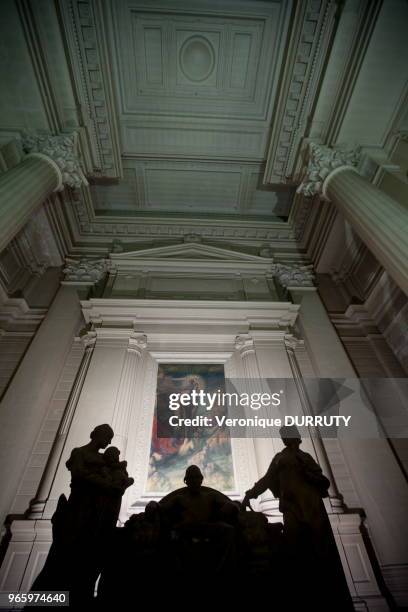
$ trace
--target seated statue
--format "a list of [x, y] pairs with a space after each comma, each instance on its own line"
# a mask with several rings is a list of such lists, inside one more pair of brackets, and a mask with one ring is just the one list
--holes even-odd
[[184, 480], [186, 487], [177, 490], [164, 497], [159, 503], [161, 512], [170, 524], [177, 541], [182, 545], [180, 551], [182, 566], [187, 570], [191, 565], [191, 556], [194, 552], [193, 545], [198, 544], [208, 544], [211, 550], [211, 556], [212, 567], [206, 567], [207, 572], [212, 570], [216, 573], [233, 571], [236, 559], [235, 554], [235, 531], [232, 525], [223, 520], [222, 512], [227, 504], [231, 504], [230, 499], [218, 491], [208, 487], [202, 486], [203, 476], [198, 466], [192, 465], [187, 468]]

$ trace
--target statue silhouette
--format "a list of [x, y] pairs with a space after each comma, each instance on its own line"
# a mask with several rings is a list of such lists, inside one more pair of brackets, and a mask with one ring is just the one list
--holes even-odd
[[[223, 520], [222, 513], [226, 505], [232, 504], [230, 499], [215, 489], [202, 486], [203, 476], [198, 466], [192, 465], [187, 468], [184, 480], [186, 487], [177, 490], [164, 497], [159, 503], [159, 507], [171, 525], [176, 539], [179, 544], [179, 553], [183, 570], [187, 574], [198, 563], [203, 566], [207, 574], [212, 572], [219, 573], [232, 572], [235, 566], [236, 559], [235, 548], [235, 531], [233, 526]], [[208, 548], [209, 558], [205, 558], [203, 547]]]
[[127, 461], [119, 461], [120, 452], [118, 448], [114, 447], [108, 447], [103, 454], [105, 464], [102, 470], [102, 475], [110, 484], [110, 488], [106, 493], [101, 495], [101, 508], [108, 528], [115, 528], [119, 515], [122, 497], [126, 489], [134, 483], [134, 479], [128, 476], [127, 468]]
[[53, 542], [44, 567], [32, 586], [32, 590], [66, 590], [70, 592], [70, 607], [78, 607], [92, 603], [94, 596], [95, 585], [103, 563], [104, 550], [117, 522], [121, 497], [128, 486], [133, 483], [133, 479], [129, 478], [126, 471], [126, 462], [119, 462], [119, 454], [117, 448], [106, 454], [98, 452], [108, 446], [115, 434], [107, 423], [96, 427], [91, 433], [89, 443], [81, 447], [73, 449], [66, 465], [71, 473], [71, 491], [68, 501], [62, 494], [53, 518]]
[[[287, 567], [291, 569], [291, 573], [296, 575], [297, 593], [301, 593], [301, 604], [329, 606], [333, 610], [337, 609], [345, 612], [354, 609], [348, 590], [330, 523], [323, 501], [328, 495], [330, 481], [324, 476], [320, 467], [311, 455], [300, 450], [301, 438], [296, 426], [280, 428], [280, 435], [285, 446], [284, 450], [275, 455], [266, 473], [245, 495], [243, 502], [244, 507], [249, 506], [249, 500], [256, 498], [269, 488], [275, 497], [279, 499], [279, 510], [283, 513], [284, 525], [283, 533]], [[288, 597], [293, 595], [293, 577], [286, 585]], [[316, 589], [316, 577], [318, 577], [318, 586]]]
[[[353, 609], [323, 499], [327, 494], [329, 482], [313, 458], [299, 449], [301, 438], [296, 428], [282, 428], [280, 432], [286, 448], [274, 457], [266, 474], [246, 493], [242, 505], [216, 490], [203, 485], [203, 475], [197, 465], [187, 467], [184, 480], [186, 486], [170, 493], [158, 502], [151, 501], [142, 513], [131, 516], [123, 528], [116, 527], [122, 494], [134, 482], [127, 472], [127, 463], [119, 460], [119, 449], [108, 446], [114, 436], [111, 427], [105, 424], [96, 427], [91, 433], [89, 443], [73, 450], [66, 464], [71, 473], [71, 493], [68, 500], [62, 494], [52, 519], [53, 542], [43, 570], [32, 586], [32, 590], [70, 591], [70, 608], [126, 608], [133, 604], [135, 578], [138, 592], [150, 597], [152, 585], [160, 588], [154, 599], [161, 596], [166, 604], [169, 590], [181, 579], [184, 595], [197, 596], [197, 579], [201, 576], [217, 578], [217, 596], [236, 597], [247, 594], [259, 601], [272, 592], [274, 600], [288, 609], [299, 609], [310, 606], [313, 610], [327, 609], [345, 612]], [[262, 513], [245, 511], [251, 500], [269, 488], [278, 499], [284, 522], [271, 524]], [[99, 575], [98, 597], [94, 598], [95, 586]], [[208, 603], [212, 601], [213, 593], [210, 589]]]

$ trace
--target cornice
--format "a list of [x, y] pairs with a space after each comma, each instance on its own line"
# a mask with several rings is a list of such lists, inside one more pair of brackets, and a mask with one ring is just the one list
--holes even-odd
[[118, 178], [122, 176], [122, 169], [119, 142], [119, 132], [116, 119], [116, 112], [113, 94], [109, 80], [105, 75], [111, 75], [110, 56], [104, 25], [102, 3], [91, 0], [58, 0], [57, 4], [62, 21], [77, 95], [79, 99], [82, 116], [82, 122], [87, 132], [88, 138], [91, 144], [90, 148], [94, 175]]
[[327, 0], [318, 3], [318, 10], [312, 0], [297, 3], [286, 55], [282, 63], [281, 87], [278, 93], [278, 102], [272, 127], [264, 179], [264, 183], [285, 182], [293, 177], [298, 161], [302, 140], [306, 136], [322, 78], [336, 23], [337, 2]]
[[63, 205], [58, 213], [64, 215], [68, 223], [73, 244], [94, 246], [103, 244], [105, 249], [112, 244], [113, 240], [121, 239], [125, 241], [170, 240], [178, 241], [188, 235], [195, 234], [207, 241], [215, 241], [226, 242], [231, 241], [261, 247], [277, 247], [296, 251], [295, 233], [292, 223], [259, 221], [247, 219], [226, 219], [198, 217], [194, 218], [183, 216], [178, 217], [162, 215], [153, 217], [141, 215], [137, 217], [131, 216], [96, 216], [93, 208], [89, 189], [85, 188], [75, 194], [70, 192], [63, 195]]
[[168, 333], [179, 333], [182, 329], [186, 330], [193, 329], [195, 333], [212, 329], [215, 325], [225, 330], [232, 328], [245, 330], [253, 327], [257, 328], [264, 327], [271, 329], [286, 329], [294, 324], [300, 306], [287, 302], [266, 302], [195, 300], [165, 300], [95, 298], [81, 302], [82, 309], [85, 320], [95, 326], [95, 331], [99, 328], [117, 326], [123, 328], [132, 328], [146, 333], [160, 321]]

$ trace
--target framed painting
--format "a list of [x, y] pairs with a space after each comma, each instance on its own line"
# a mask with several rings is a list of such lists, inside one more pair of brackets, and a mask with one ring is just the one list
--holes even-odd
[[[225, 388], [224, 364], [162, 364], [158, 366], [156, 400], [153, 421], [146, 492], [148, 494], [164, 494], [184, 486], [183, 480], [186, 468], [194, 464], [200, 467], [204, 477], [204, 485], [226, 492], [232, 491], [235, 487], [231, 441], [227, 432], [218, 427], [199, 429], [193, 435], [172, 437], [166, 436], [165, 425], [171, 413], [169, 409], [169, 395], [176, 393], [190, 393], [194, 390], [214, 393]], [[183, 407], [190, 417], [205, 413], [205, 407], [198, 406]], [[226, 407], [214, 405], [212, 413], [222, 414]]]

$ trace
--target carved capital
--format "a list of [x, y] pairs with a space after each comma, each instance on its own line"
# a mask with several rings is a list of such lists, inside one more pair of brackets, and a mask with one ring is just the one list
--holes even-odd
[[241, 334], [236, 336], [234, 345], [236, 350], [240, 351], [242, 355], [249, 352], [254, 352], [254, 341], [252, 337], [248, 334]]
[[297, 192], [309, 197], [317, 195], [324, 196], [324, 184], [330, 177], [332, 173], [342, 167], [346, 166], [354, 169], [358, 164], [360, 157], [360, 149], [331, 149], [326, 146], [310, 143], [309, 148], [309, 161], [303, 181], [298, 187]]
[[91, 284], [99, 282], [105, 275], [108, 272], [110, 263], [109, 260], [104, 259], [92, 260], [83, 259], [77, 260], [67, 258], [65, 267], [63, 270], [64, 278], [64, 282]]
[[94, 331], [89, 330], [84, 333], [80, 335], [81, 341], [83, 344], [85, 349], [92, 350], [94, 347], [97, 339], [97, 335], [95, 331]]
[[29, 154], [35, 154], [49, 158], [61, 175], [59, 189], [63, 189], [66, 186], [75, 189], [88, 185], [88, 183], [82, 171], [77, 152], [77, 135], [75, 132], [71, 134], [62, 134], [54, 136], [27, 133], [22, 140], [22, 145], [25, 152]]
[[142, 333], [132, 333], [129, 339], [129, 342], [127, 350], [136, 352], [136, 353], [140, 354], [143, 349], [147, 348], [147, 336]]
[[298, 265], [274, 264], [273, 263], [271, 272], [281, 285], [286, 288], [291, 287], [310, 287], [314, 286], [314, 274], [312, 265]]
[[290, 351], [294, 352], [296, 349], [303, 341], [297, 337], [293, 334], [286, 334], [284, 338], [284, 342], [287, 350]]

